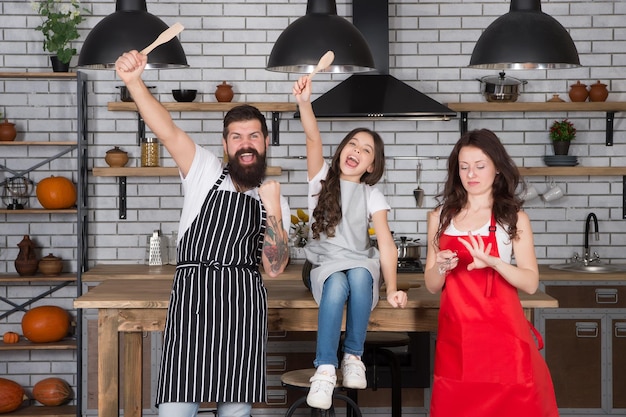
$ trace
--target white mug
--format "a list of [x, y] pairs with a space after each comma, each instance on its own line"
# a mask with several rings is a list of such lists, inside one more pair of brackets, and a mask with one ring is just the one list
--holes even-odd
[[528, 184], [527, 186], [526, 184], [526, 190], [521, 193], [520, 196], [524, 201], [529, 201], [538, 197], [540, 195], [539, 194], [536, 188], [532, 185]]
[[544, 202], [551, 202], [559, 199], [564, 196], [564, 192], [561, 187], [552, 182], [550, 185], [550, 187], [546, 190], [542, 196], [542, 198]]

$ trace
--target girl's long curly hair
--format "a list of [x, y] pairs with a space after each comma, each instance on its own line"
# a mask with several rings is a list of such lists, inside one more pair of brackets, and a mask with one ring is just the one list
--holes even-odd
[[318, 203], [312, 214], [314, 220], [311, 226], [312, 233], [314, 239], [319, 239], [321, 233], [325, 233], [329, 237], [335, 236], [335, 229], [342, 217], [340, 179], [340, 156], [342, 151], [350, 140], [358, 133], [364, 132], [372, 136], [374, 143], [374, 155], [373, 168], [372, 172], [366, 172], [361, 176], [360, 181], [369, 185], [374, 185], [381, 179], [385, 168], [385, 164], [384, 143], [380, 135], [376, 132], [366, 128], [356, 128], [347, 134], [341, 142], [335, 152], [331, 162], [327, 176], [321, 183], [322, 187], [319, 196]]
[[484, 152], [494, 164], [497, 174], [494, 180], [492, 191], [493, 206], [492, 211], [497, 223], [506, 228], [510, 238], [515, 239], [518, 233], [517, 226], [518, 213], [522, 207], [523, 201], [519, 196], [516, 191], [520, 181], [520, 176], [516, 165], [505, 149], [498, 137], [491, 131], [486, 129], [468, 131], [463, 134], [454, 147], [448, 159], [448, 175], [443, 190], [436, 197], [439, 202], [440, 212], [439, 228], [435, 236], [435, 242], [439, 242], [439, 237], [450, 224], [453, 218], [467, 204], [467, 193], [461, 181], [459, 171], [459, 154], [461, 149], [468, 146], [472, 146], [478, 148]]

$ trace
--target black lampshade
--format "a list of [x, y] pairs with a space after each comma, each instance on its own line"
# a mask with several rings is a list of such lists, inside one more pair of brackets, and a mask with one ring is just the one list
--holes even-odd
[[471, 57], [469, 67], [488, 69], [538, 69], [579, 67], [580, 63], [578, 53], [575, 45], [567, 30], [555, 19], [541, 11], [541, 0], [511, 0], [510, 11], [497, 19], [483, 32], [476, 44]]
[[314, 69], [321, 56], [329, 50], [333, 51], [335, 55], [334, 63], [323, 72], [346, 73], [368, 72], [375, 69], [374, 59], [366, 40], [358, 29], [345, 19], [337, 15], [336, 4], [335, 0], [308, 0], [307, 5], [306, 15], [297, 19], [282, 32], [275, 43], [270, 55], [267, 66], [267, 70], [280, 72], [301, 73], [309, 73]]
[[[159, 18], [147, 12], [146, 0], [116, 0], [116, 11], [99, 22], [88, 35], [81, 49], [78, 61], [78, 67], [97, 69], [114, 68], [115, 61], [124, 52], [135, 49], [141, 50], [152, 43], [169, 26]], [[178, 38], [174, 37], [173, 39], [150, 52], [146, 68], [181, 68], [188, 67], [186, 56]]]

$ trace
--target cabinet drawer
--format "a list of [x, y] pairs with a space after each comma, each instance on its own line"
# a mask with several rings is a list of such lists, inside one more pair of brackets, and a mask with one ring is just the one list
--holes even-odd
[[626, 308], [626, 286], [620, 285], [579, 285], [575, 286], [561, 285], [546, 285], [545, 292], [549, 295], [557, 299], [559, 303], [559, 308]]

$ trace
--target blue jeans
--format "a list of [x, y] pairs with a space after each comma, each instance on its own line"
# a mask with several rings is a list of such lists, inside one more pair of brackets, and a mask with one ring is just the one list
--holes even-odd
[[315, 368], [321, 365], [333, 365], [338, 368], [338, 357], [337, 353], [339, 345], [344, 306], [347, 302], [346, 328], [343, 352], [349, 354], [359, 356], [363, 354], [365, 338], [372, 305], [373, 278], [367, 268], [355, 268], [344, 271], [334, 273], [325, 280], [319, 307], [316, 357], [314, 363]]
[[[159, 404], [158, 411], [159, 417], [196, 417], [199, 407], [199, 403], [170, 402]], [[252, 407], [252, 403], [243, 403], [221, 402], [217, 404], [217, 417], [250, 417]]]

